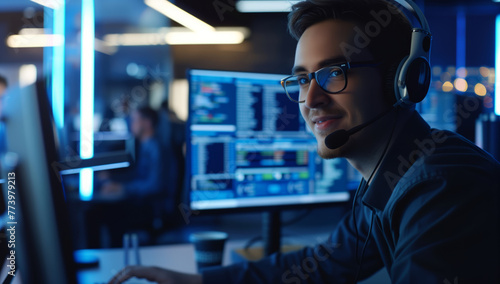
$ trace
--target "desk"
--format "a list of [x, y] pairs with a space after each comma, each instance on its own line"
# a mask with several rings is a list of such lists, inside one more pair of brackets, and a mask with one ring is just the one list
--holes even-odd
[[[144, 247], [140, 247], [140, 254], [142, 265], [151, 266], [156, 266], [187, 273], [196, 273], [197, 270], [195, 260], [193, 244], [178, 244], [176, 245], [168, 245]], [[124, 254], [122, 248], [114, 248], [112, 249], [93, 249], [81, 250], [78, 252], [90, 253], [95, 255], [99, 260], [99, 267], [91, 269], [82, 270], [78, 272], [78, 280], [80, 284], [91, 284], [99, 282], [107, 281], [124, 267]], [[243, 246], [243, 242], [237, 241], [232, 242], [227, 242], [225, 247], [223, 259], [223, 265], [231, 264], [231, 250]], [[133, 280], [133, 283], [150, 283], [152, 282]], [[129, 257], [131, 264], [134, 264], [135, 258]]]
[[[233, 264], [232, 251], [243, 247], [250, 238], [259, 234], [261, 220], [260, 215], [231, 214], [219, 221], [200, 217], [199, 221], [193, 218], [192, 223], [188, 226], [190, 230], [175, 232], [170, 232], [174, 235], [188, 235], [193, 232], [207, 230], [215, 230], [224, 231], [229, 234], [229, 239], [226, 244], [223, 259], [223, 265]], [[327, 239], [341, 215], [340, 209], [325, 209], [315, 211], [309, 216], [291, 226], [284, 227], [282, 231], [282, 245], [314, 245]], [[196, 269], [193, 244], [183, 244], [165, 245], [145, 247], [140, 247], [141, 264], [162, 267], [186, 273], [195, 273]], [[82, 270], [78, 274], [81, 284], [89, 284], [102, 283], [109, 280], [114, 274], [123, 268], [123, 252], [121, 248], [113, 249], [88, 249], [80, 251], [93, 254], [100, 260], [99, 268]], [[360, 284], [386, 284], [391, 283], [385, 267], [377, 274], [359, 283]], [[137, 283], [152, 283], [146, 281], [130, 280], [128, 284]], [[0, 280], [6, 276], [6, 269], [1, 269]], [[21, 279], [17, 278], [12, 284], [19, 284]], [[129, 259], [131, 263], [135, 261], [131, 254]], [[324, 215], [329, 219], [326, 223]], [[5, 264], [2, 268], [6, 268]]]
[[[176, 245], [171, 245], [144, 247], [140, 248], [140, 252], [141, 260], [143, 265], [162, 267], [181, 272], [190, 273], [196, 273], [196, 265], [194, 259], [194, 246], [191, 244], [178, 244]], [[112, 276], [123, 268], [123, 249], [97, 249], [81, 250], [87, 253], [93, 253], [100, 259], [99, 268], [83, 270], [78, 273], [78, 279], [80, 284], [93, 284], [109, 280]], [[359, 282], [359, 284], [380, 284], [391, 283], [385, 268], [364, 281]], [[231, 254], [233, 250], [244, 246], [245, 241], [228, 241], [225, 247], [223, 259], [223, 265], [227, 265], [231, 263]], [[128, 283], [141, 284], [152, 283], [147, 281], [142, 281], [134, 279], [127, 282]], [[134, 258], [130, 258], [132, 262]]]
[[[182, 272], [192, 273], [196, 273], [196, 265], [194, 259], [194, 246], [190, 244], [181, 244], [179, 245], [155, 246], [140, 248], [140, 254], [142, 265], [163, 267]], [[117, 248], [115, 249], [91, 249], [79, 251], [81, 252], [94, 254], [99, 260], [99, 267], [91, 269], [82, 270], [78, 272], [78, 281], [82, 284], [93, 283], [107, 281], [124, 267], [124, 253], [122, 249]], [[132, 251], [130, 255], [131, 264], [134, 264], [135, 259], [131, 257]], [[145, 280], [144, 283], [151, 283]], [[139, 282], [134, 279], [134, 283]]]
[[[189, 273], [196, 273], [196, 265], [194, 259], [194, 246], [191, 244], [180, 244], [176, 245], [155, 246], [147, 247], [140, 247], [140, 253], [142, 265], [163, 267], [177, 271]], [[124, 267], [124, 254], [121, 248], [113, 249], [89, 249], [77, 251], [95, 255], [99, 260], [99, 267], [88, 269], [80, 270], [77, 274], [79, 284], [87, 284], [106, 283], [119, 271]], [[0, 272], [0, 281], [3, 281], [7, 275], [6, 263], [4, 261]], [[152, 283], [145, 280], [131, 279], [125, 283], [141, 284]], [[229, 264], [230, 252], [227, 248], [224, 253], [224, 257], [223, 264]], [[22, 277], [18, 273], [11, 284], [23, 284]], [[135, 261], [130, 251], [130, 255], [131, 265]], [[228, 249], [230, 246], [226, 246]]]

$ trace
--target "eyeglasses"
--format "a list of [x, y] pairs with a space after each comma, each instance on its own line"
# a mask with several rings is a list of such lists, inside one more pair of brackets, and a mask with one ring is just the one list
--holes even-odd
[[297, 103], [304, 103], [308, 92], [311, 80], [315, 79], [316, 83], [320, 86], [323, 91], [330, 94], [336, 94], [342, 92], [347, 86], [348, 79], [347, 78], [347, 70], [360, 67], [374, 67], [380, 65], [380, 63], [371, 61], [369, 62], [361, 62], [351, 63], [347, 62], [342, 64], [325, 67], [309, 74], [303, 73], [305, 74], [292, 75], [281, 80], [281, 84], [290, 100]]

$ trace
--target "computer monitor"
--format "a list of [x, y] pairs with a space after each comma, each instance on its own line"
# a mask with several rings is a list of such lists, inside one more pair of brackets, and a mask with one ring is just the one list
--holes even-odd
[[7, 146], [7, 153], [2, 162], [4, 177], [9, 185], [4, 187], [4, 200], [13, 202], [7, 204], [10, 211], [8, 228], [14, 228], [15, 250], [15, 263], [16, 275], [21, 274], [23, 283], [76, 283], [76, 270], [73, 257], [73, 247], [69, 230], [64, 192], [59, 173], [51, 167], [51, 164], [58, 161], [58, 148], [54, 123], [45, 85], [41, 82], [16, 90], [12, 89], [5, 99], [3, 107], [3, 119], [6, 128]]
[[317, 142], [307, 127], [299, 112], [299, 105], [289, 100], [279, 82], [285, 75], [203, 70], [188, 70], [189, 90], [189, 115], [188, 119], [186, 173], [191, 210], [236, 210], [280, 208], [336, 203], [348, 201], [350, 197], [348, 186], [348, 163], [343, 159], [322, 160], [317, 153]]

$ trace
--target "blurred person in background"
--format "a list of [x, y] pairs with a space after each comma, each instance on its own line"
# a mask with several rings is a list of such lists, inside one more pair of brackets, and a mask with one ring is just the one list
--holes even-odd
[[120, 177], [104, 181], [99, 194], [103, 197], [142, 196], [159, 192], [163, 185], [161, 177], [164, 169], [161, 159], [161, 154], [162, 150], [158, 140], [155, 136], [158, 117], [156, 111], [149, 107], [141, 107], [131, 113], [131, 132], [139, 144], [136, 163], [132, 168]]
[[7, 80], [4, 76], [0, 75], [0, 97], [4, 97], [3, 96], [5, 93], [8, 86], [8, 84]]
[[163, 153], [170, 152], [162, 147], [156, 135], [156, 129], [158, 122], [158, 113], [147, 105], [133, 111], [131, 115], [131, 131], [138, 144], [138, 150], [135, 163], [131, 167], [120, 173], [102, 172], [98, 177], [101, 189], [96, 193], [96, 199], [100, 201], [89, 212], [86, 220], [87, 224], [87, 239], [90, 247], [97, 247], [101, 246], [100, 233], [101, 226], [107, 226], [109, 233], [111, 246], [120, 246], [122, 235], [130, 230], [145, 229], [151, 232], [162, 226], [163, 214], [173, 199], [173, 184], [170, 180], [170, 156]]
[[[4, 76], [0, 75], [0, 119], [3, 115], [3, 102], [7, 91], [8, 83], [7, 79]], [[4, 153], [6, 149], [5, 132], [4, 125], [0, 123], [0, 154]]]

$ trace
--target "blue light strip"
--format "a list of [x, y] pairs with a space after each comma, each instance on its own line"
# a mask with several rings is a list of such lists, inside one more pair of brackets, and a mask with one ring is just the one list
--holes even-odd
[[500, 15], [498, 15], [496, 19], [496, 33], [495, 64], [495, 95], [494, 99], [495, 103], [495, 114], [500, 116]]
[[[94, 0], [82, 0], [81, 25], [81, 66], [80, 119], [80, 158], [85, 159], [92, 158], [94, 153], [94, 132], [93, 128], [94, 104], [94, 70], [95, 66], [94, 49], [95, 27], [94, 4]], [[83, 200], [88, 200], [92, 198], [93, 192], [93, 171], [90, 167], [80, 171], [80, 198]]]
[[63, 38], [63, 43], [59, 46], [54, 46], [52, 50], [52, 89], [52, 106], [56, 127], [61, 130], [64, 126], [64, 109], [65, 77], [65, 0], [59, 0], [60, 6], [53, 11], [53, 28], [54, 34], [61, 35]]
[[80, 194], [80, 199], [84, 201], [88, 201], [92, 199], [93, 195], [93, 172], [94, 172], [92, 168], [85, 168], [80, 171], [80, 180], [79, 184], [80, 188], [79, 196]]

